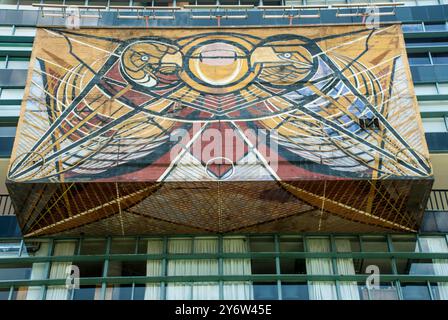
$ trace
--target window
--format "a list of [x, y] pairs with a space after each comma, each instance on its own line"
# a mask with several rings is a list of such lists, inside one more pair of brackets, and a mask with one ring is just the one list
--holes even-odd
[[386, 237], [382, 236], [364, 236], [360, 239], [362, 239], [362, 247], [363, 251], [368, 252], [388, 252], [388, 245], [386, 239]]
[[393, 247], [393, 251], [400, 252], [418, 252], [419, 250], [416, 236], [412, 235], [411, 236], [405, 235], [392, 235], [391, 238], [392, 243]]
[[415, 275], [434, 275], [433, 263], [432, 259], [396, 259], [397, 272], [398, 274]]
[[275, 251], [274, 238], [271, 236], [267, 237], [251, 237], [250, 240], [250, 251], [253, 252], [273, 252]]
[[399, 299], [397, 291], [395, 285], [392, 283], [380, 283], [379, 288], [371, 288], [370, 290], [365, 286], [361, 286], [361, 300], [397, 300]]
[[8, 263], [4, 264], [0, 264], [0, 280], [26, 280], [30, 279], [32, 268], [32, 264], [30, 263]]
[[108, 276], [116, 277], [119, 276], [146, 276], [146, 268], [147, 264], [146, 260], [140, 261], [122, 261], [111, 260], [109, 263]]
[[2, 89], [1, 90], [0, 99], [3, 100], [21, 100], [23, 97], [24, 93], [24, 89], [14, 89], [4, 88]]
[[106, 248], [106, 241], [103, 239], [83, 239], [81, 242], [80, 255], [101, 255], [105, 254]]
[[[438, 85], [438, 90], [439, 94], [448, 94], [448, 83], [440, 83], [436, 84]], [[439, 104], [441, 104], [444, 102], [439, 102]]]
[[436, 85], [433, 83], [431, 84], [414, 84], [415, 91], [416, 95], [437, 95], [438, 93]]
[[442, 52], [444, 53], [431, 53], [432, 59], [434, 64], [448, 64], [448, 53], [446, 52]]
[[[442, 23], [425, 23], [425, 30], [428, 31], [443, 31], [447, 30], [446, 23], [444, 22], [440, 22]], [[420, 2], [422, 0], [419, 0], [419, 4]]]
[[271, 258], [273, 259], [252, 259], [251, 262], [252, 274], [276, 274], [276, 266], [275, 259]]
[[19, 255], [21, 243], [16, 241], [10, 240], [1, 240], [0, 243], [0, 258], [10, 257], [14, 257]]
[[402, 27], [403, 32], [422, 32], [423, 30], [423, 25], [420, 23], [416, 24], [403, 24]]
[[256, 281], [253, 285], [254, 295], [254, 299], [257, 300], [277, 300], [278, 298], [278, 293], [277, 284], [275, 283], [256, 283]]
[[10, 290], [9, 288], [0, 288], [0, 300], [8, 300], [9, 296]]
[[431, 64], [430, 57], [429, 59], [429, 55], [426, 51], [426, 53], [408, 53], [408, 57], [409, 63], [411, 66], [414, 65], [427, 65]]
[[425, 283], [401, 283], [401, 287], [403, 295], [404, 300], [430, 300], [430, 296], [427, 284]]
[[0, 127], [0, 157], [8, 157], [11, 153], [13, 146], [16, 129], [16, 127]]
[[106, 295], [106, 299], [109, 300], [131, 300], [132, 298], [132, 285], [126, 284], [114, 284], [116, 285], [112, 285], [108, 286]]
[[27, 59], [9, 58], [7, 68], [10, 69], [28, 69], [29, 65], [29, 60]]
[[282, 299], [285, 300], [309, 300], [308, 287], [307, 283], [305, 282], [301, 283], [287, 282], [282, 282]]
[[73, 300], [98, 300], [100, 299], [101, 289], [101, 285], [81, 285], [79, 289], [74, 289], [73, 292]]
[[303, 238], [298, 236], [280, 236], [279, 239], [279, 243], [280, 251], [283, 252], [303, 252], [304, 250]]
[[[446, 100], [431, 100], [429, 101], [418, 101], [419, 106], [420, 108], [420, 112], [446, 112], [448, 115], [448, 101]], [[448, 90], [448, 88], [444, 89], [446, 86], [447, 88], [446, 84], [444, 84], [444, 88], [441, 88], [439, 83], [439, 93], [441, 89], [442, 91]]]
[[422, 121], [425, 132], [429, 133], [432, 132], [447, 132], [447, 128], [445, 123], [445, 119], [441, 117], [436, 117], [438, 118], [423, 118]]
[[36, 28], [32, 27], [16, 27], [15, 30], [14, 35], [19, 36], [35, 36], [36, 32]]
[[300, 258], [280, 258], [280, 269], [282, 274], [306, 274], [306, 259]]
[[[337, 252], [360, 252], [360, 245], [359, 238], [357, 237], [335, 237], [336, 249]], [[344, 242], [348, 244], [347, 248], [344, 247], [340, 245], [337, 245], [342, 242]]]
[[110, 252], [112, 254], [134, 254], [136, 250], [136, 243], [135, 239], [113, 239], [111, 243], [111, 247]]

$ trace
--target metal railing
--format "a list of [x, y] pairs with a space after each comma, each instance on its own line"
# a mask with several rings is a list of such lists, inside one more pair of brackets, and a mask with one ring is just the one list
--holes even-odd
[[427, 205], [426, 210], [431, 211], [448, 211], [448, 189], [446, 190], [432, 190], [430, 194]]
[[0, 216], [7, 216], [14, 215], [14, 209], [10, 196], [6, 194], [2, 195], [0, 195]]

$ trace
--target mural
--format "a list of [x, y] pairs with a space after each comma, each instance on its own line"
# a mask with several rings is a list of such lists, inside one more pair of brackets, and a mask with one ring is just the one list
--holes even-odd
[[[34, 234], [76, 230], [112, 218], [118, 211], [121, 234], [130, 223], [123, 223], [123, 215], [137, 214], [184, 226], [183, 230], [232, 231], [235, 227], [201, 227], [200, 220], [233, 211], [242, 212], [237, 202], [228, 195], [247, 188], [240, 206], [247, 208], [254, 197], [260, 200], [257, 206], [249, 208], [245, 219], [232, 218], [240, 227], [267, 224], [281, 216], [309, 212], [320, 213], [318, 230], [322, 230], [322, 215], [335, 215], [345, 227], [354, 221], [386, 228], [412, 230], [418, 225], [424, 200], [432, 183], [432, 171], [414, 95], [400, 27], [393, 25], [378, 29], [366, 29], [360, 26], [208, 30], [198, 29], [114, 29], [85, 29], [81, 30], [41, 29], [37, 33], [20, 124], [8, 176], [8, 183], [22, 218], [23, 229]], [[44, 186], [49, 196], [36, 198], [37, 208], [20, 208], [24, 196], [32, 196]], [[171, 198], [173, 191], [197, 184], [213, 192], [191, 191]], [[163, 197], [164, 203], [183, 202], [177, 196], [187, 197], [183, 208], [165, 208], [155, 200]], [[347, 199], [334, 191], [342, 187], [360, 194], [359, 199]], [[60, 203], [70, 216], [55, 218], [54, 206]], [[89, 201], [86, 208], [77, 208], [72, 204], [84, 196]], [[266, 205], [266, 201], [282, 201], [286, 197], [290, 205]], [[211, 208], [209, 204], [221, 201], [230, 203]], [[109, 203], [115, 208], [106, 210], [98, 209]], [[327, 182], [335, 187], [330, 197]], [[308, 223], [294, 222], [295, 229]], [[174, 212], [182, 212], [182, 218], [172, 216]], [[201, 212], [193, 221], [184, 218], [194, 216]]]

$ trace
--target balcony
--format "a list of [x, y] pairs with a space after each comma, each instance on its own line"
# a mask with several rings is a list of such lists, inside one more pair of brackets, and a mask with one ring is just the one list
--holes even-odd
[[10, 196], [6, 194], [2, 194], [4, 195], [0, 195], [0, 216], [13, 216], [14, 214], [14, 209]]

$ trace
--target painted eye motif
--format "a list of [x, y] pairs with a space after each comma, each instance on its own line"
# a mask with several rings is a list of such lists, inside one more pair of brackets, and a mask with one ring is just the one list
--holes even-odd
[[281, 58], [285, 58], [288, 59], [292, 57], [292, 53], [288, 52], [284, 53], [283, 53], [279, 55]]
[[147, 62], [149, 59], [150, 58], [146, 55], [142, 55], [140, 59], [145, 62]]

